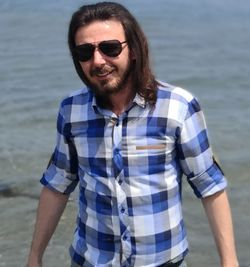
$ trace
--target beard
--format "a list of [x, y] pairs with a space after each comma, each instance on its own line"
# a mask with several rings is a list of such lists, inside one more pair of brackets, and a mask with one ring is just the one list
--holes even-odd
[[[111, 95], [118, 93], [121, 91], [126, 89], [131, 79], [132, 69], [132, 65], [133, 64], [129, 63], [126, 70], [124, 72], [121, 77], [115, 77], [114, 75], [115, 80], [106, 79], [100, 80], [98, 84], [93, 82], [88, 79], [87, 79], [86, 83], [87, 85], [90, 89], [96, 96], [97, 97], [103, 98], [107, 98]], [[118, 71], [116, 67], [106, 66], [102, 68], [97, 68], [93, 70], [90, 72], [90, 76], [93, 77], [96, 75], [101, 75], [109, 72], [114, 73], [118, 73]]]

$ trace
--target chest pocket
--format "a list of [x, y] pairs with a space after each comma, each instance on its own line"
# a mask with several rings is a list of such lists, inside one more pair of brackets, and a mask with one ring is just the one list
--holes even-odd
[[128, 163], [127, 167], [129, 168], [129, 174], [133, 176], [134, 175], [136, 176], [142, 174], [147, 175], [152, 174], [156, 174], [165, 170], [165, 166], [172, 161], [175, 154], [175, 140], [170, 137], [164, 137], [158, 138], [160, 137], [141, 138], [135, 137], [137, 138], [130, 138], [127, 142], [123, 144], [123, 149], [124, 157], [126, 158], [126, 162]]

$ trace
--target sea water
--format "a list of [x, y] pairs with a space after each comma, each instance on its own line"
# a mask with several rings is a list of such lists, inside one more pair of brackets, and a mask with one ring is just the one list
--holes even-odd
[[[75, 72], [67, 46], [67, 28], [72, 12], [81, 5], [92, 1], [68, 1], [64, 0], [52, 1], [12, 0], [0, 2], [0, 141], [0, 226], [0, 266], [24, 266], [32, 236], [40, 188], [39, 180], [54, 148], [56, 116], [61, 99], [74, 90], [81, 88], [82, 84]], [[250, 212], [249, 204], [250, 196], [249, 168], [250, 164], [249, 143], [250, 122], [250, 96], [249, 92], [250, 82], [250, 2], [245, 0], [206, 0], [202, 1], [168, 0], [128, 0], [116, 1], [126, 5], [137, 18], [145, 32], [150, 44], [151, 60], [154, 72], [158, 79], [188, 89], [199, 99], [205, 114], [211, 143], [215, 154], [221, 163], [229, 182], [228, 190], [233, 212], [237, 245], [241, 266], [249, 266]], [[184, 194], [183, 199], [184, 213], [190, 245], [190, 253], [187, 259], [190, 267], [211, 266], [219, 266], [215, 246], [199, 200], [194, 197], [190, 188], [184, 182]], [[69, 266], [68, 247], [72, 239], [75, 217], [75, 201], [70, 201], [57, 230], [45, 254], [44, 266], [54, 267]]]

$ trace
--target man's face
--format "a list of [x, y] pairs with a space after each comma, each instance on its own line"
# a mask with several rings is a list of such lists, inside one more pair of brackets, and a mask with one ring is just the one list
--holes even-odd
[[[117, 57], [110, 57], [106, 55], [98, 48], [96, 48], [92, 57], [88, 61], [80, 62], [83, 71], [89, 82], [92, 86], [93, 91], [100, 95], [108, 95], [116, 93], [122, 90], [127, 90], [130, 85], [129, 81], [130, 75], [130, 55], [127, 43], [123, 43], [122, 46], [122, 51]], [[76, 46], [88, 43], [93, 43], [96, 47], [100, 42], [110, 40], [117, 40], [121, 42], [126, 41], [124, 31], [121, 23], [114, 20], [109, 20], [105, 21], [95, 21], [86, 26], [79, 28], [75, 36], [75, 40]]]

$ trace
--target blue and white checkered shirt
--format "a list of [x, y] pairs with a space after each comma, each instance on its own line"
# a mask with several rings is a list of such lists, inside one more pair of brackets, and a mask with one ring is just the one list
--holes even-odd
[[123, 266], [154, 267], [174, 259], [181, 259], [186, 255], [188, 248], [182, 214], [181, 201], [181, 185], [182, 175], [185, 174], [194, 192], [199, 198], [208, 196], [226, 187], [226, 180], [214, 159], [209, 145], [204, 117], [198, 102], [190, 93], [182, 89], [165, 84], [158, 89], [158, 99], [156, 105], [152, 108], [137, 94], [133, 102], [124, 113], [118, 117], [110, 111], [102, 109], [98, 106], [92, 93], [85, 88], [72, 94], [63, 101], [60, 108], [57, 124], [58, 138], [52, 161], [41, 180], [42, 184], [54, 190], [67, 194], [72, 193], [79, 181], [79, 212], [74, 240], [70, 250], [72, 261], [81, 266]]

